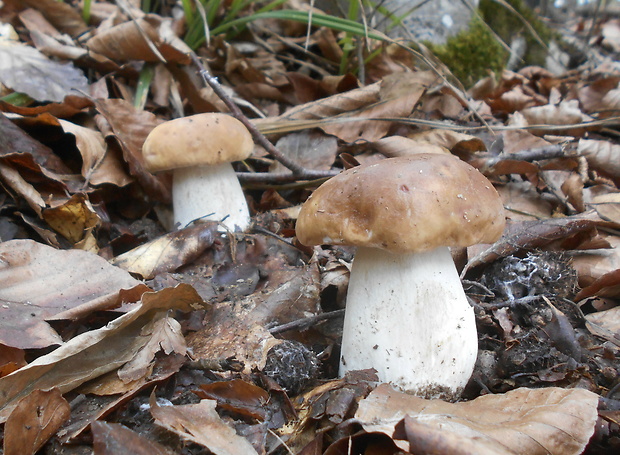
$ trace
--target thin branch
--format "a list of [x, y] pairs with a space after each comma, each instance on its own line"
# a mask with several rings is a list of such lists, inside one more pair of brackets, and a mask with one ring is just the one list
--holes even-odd
[[270, 328], [269, 331], [272, 335], [295, 329], [304, 330], [315, 324], [326, 320], [338, 318], [344, 316], [345, 310], [343, 309], [320, 314], [315, 316], [300, 319], [287, 323]]
[[[280, 152], [256, 127], [242, 112], [239, 108], [227, 94], [217, 80], [206, 68], [195, 53], [191, 51], [190, 55], [193, 62], [197, 67], [205, 82], [212, 88], [215, 93], [226, 105], [234, 117], [241, 121], [251, 134], [257, 144], [261, 146], [272, 156], [286, 167], [292, 171], [291, 177], [293, 180], [302, 179], [315, 179], [334, 176], [337, 172], [331, 171], [322, 171], [307, 169], [289, 158]], [[252, 180], [251, 175], [257, 175], [248, 173], [245, 180]]]

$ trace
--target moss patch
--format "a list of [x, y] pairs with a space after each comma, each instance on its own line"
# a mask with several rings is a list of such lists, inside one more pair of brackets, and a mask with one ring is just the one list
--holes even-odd
[[449, 38], [444, 45], [435, 45], [427, 43], [429, 48], [452, 72], [461, 82], [464, 86], [469, 87], [488, 74], [488, 69], [499, 73], [503, 69], [509, 54], [494, 37], [482, 21], [474, 16], [468, 28]]

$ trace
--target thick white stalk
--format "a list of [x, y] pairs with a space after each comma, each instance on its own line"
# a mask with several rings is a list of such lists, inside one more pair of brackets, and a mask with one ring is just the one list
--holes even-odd
[[442, 247], [429, 252], [398, 254], [375, 248], [358, 248], [352, 267], [347, 297], [342, 345], [341, 376], [347, 371], [374, 368], [378, 371], [379, 379], [419, 396], [457, 398], [472, 374], [477, 355], [478, 344], [474, 313], [466, 298], [449, 249]]
[[250, 223], [250, 217], [246, 200], [242, 189], [233, 168], [229, 162], [217, 165], [209, 166], [196, 166], [177, 169], [173, 171], [173, 206], [175, 223], [183, 227], [192, 221], [200, 218], [208, 220], [223, 220], [223, 224], [233, 231], [237, 229], [245, 231]]

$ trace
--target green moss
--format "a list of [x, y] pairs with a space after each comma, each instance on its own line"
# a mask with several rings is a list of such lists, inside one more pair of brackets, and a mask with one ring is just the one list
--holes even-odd
[[493, 0], [480, 0], [479, 5], [479, 11], [482, 18], [502, 39], [505, 43], [510, 44], [513, 38], [520, 35], [524, 37], [526, 42], [527, 50], [524, 58], [525, 64], [544, 66], [547, 53], [546, 49], [539, 42], [524, 23], [523, 18], [533, 28], [544, 43], [548, 44], [552, 38], [557, 38], [552, 30], [545, 25], [529, 7], [521, 0], [505, 0], [523, 17], [521, 18], [512, 11]]
[[468, 28], [449, 38], [444, 45], [426, 44], [430, 49], [452, 72], [461, 82], [464, 86], [469, 87], [488, 74], [489, 69], [496, 72], [501, 72], [509, 55], [480, 19], [474, 17]]

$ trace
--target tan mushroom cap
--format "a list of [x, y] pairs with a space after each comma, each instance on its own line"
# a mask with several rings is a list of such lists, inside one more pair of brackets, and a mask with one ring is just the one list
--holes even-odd
[[299, 241], [305, 245], [329, 244], [362, 246], [386, 249], [393, 252], [419, 252], [431, 250], [441, 246], [461, 247], [481, 243], [492, 243], [501, 236], [505, 223], [502, 201], [491, 183], [476, 169], [454, 156], [439, 154], [421, 154], [408, 157], [390, 158], [371, 165], [364, 165], [347, 170], [321, 185], [303, 205], [297, 221], [296, 231]]
[[253, 149], [253, 143], [251, 135], [244, 125], [232, 116], [218, 113], [205, 113], [176, 119], [161, 124], [154, 128], [148, 136], [143, 146], [142, 152], [147, 168], [150, 172], [157, 172], [192, 166], [213, 165], [228, 162], [243, 160], [249, 157]]

